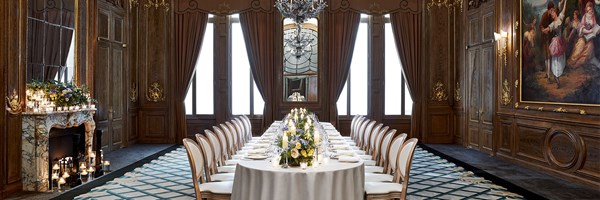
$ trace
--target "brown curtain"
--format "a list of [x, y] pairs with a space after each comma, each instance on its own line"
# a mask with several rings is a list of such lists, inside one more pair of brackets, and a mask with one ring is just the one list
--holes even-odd
[[239, 16], [242, 29], [248, 54], [248, 57], [252, 72], [257, 88], [260, 92], [265, 102], [263, 114], [263, 127], [269, 126], [273, 121], [272, 107], [274, 90], [273, 77], [274, 70], [273, 55], [275, 55], [273, 47], [274, 35], [273, 36], [274, 24], [274, 13], [268, 13], [257, 11], [250, 11], [239, 14]]
[[176, 129], [178, 134], [178, 141], [187, 136], [186, 117], [184, 101], [192, 77], [195, 72], [195, 66], [197, 59], [199, 56], [208, 20], [208, 14], [199, 12], [184, 12], [180, 13], [176, 11], [174, 16], [175, 52], [175, 73], [173, 82], [174, 86], [175, 102]]
[[337, 125], [338, 118], [337, 107], [337, 101], [343, 89], [344, 84], [347, 79], [353, 54], [354, 46], [360, 21], [360, 14], [352, 11], [347, 11], [343, 12], [337, 12], [333, 13], [329, 12], [324, 13], [325, 22], [329, 28], [326, 33], [326, 40], [328, 51], [325, 52], [326, 59], [328, 60], [328, 64], [326, 67], [328, 74], [327, 80], [329, 92], [330, 120], [332, 124]]
[[421, 138], [421, 133], [422, 97], [423, 92], [422, 88], [421, 71], [422, 63], [421, 58], [422, 50], [421, 46], [422, 36], [422, 32], [421, 28], [422, 22], [422, 18], [420, 13], [397, 12], [397, 13], [390, 14], [391, 24], [400, 58], [407, 82], [409, 91], [411, 95], [413, 102], [410, 137], [414, 137]]

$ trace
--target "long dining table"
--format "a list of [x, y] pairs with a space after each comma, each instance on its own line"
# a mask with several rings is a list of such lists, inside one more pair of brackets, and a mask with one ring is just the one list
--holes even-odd
[[[248, 199], [257, 200], [261, 199], [268, 200], [282, 199], [289, 200], [309, 200], [313, 199], [318, 200], [325, 199], [338, 200], [344, 200], [363, 199], [364, 191], [364, 163], [359, 159], [335, 159], [338, 157], [319, 159], [318, 164], [303, 169], [299, 167], [294, 167], [284, 168], [277, 163], [271, 163], [277, 160], [272, 158], [279, 155], [273, 154], [269, 156], [255, 156], [251, 154], [246, 154], [237, 164], [235, 173], [233, 186], [232, 199], [237, 200]], [[251, 152], [255, 149], [264, 149], [268, 145], [274, 145], [273, 139], [281, 122], [275, 121], [271, 126], [260, 138], [254, 139], [255, 141], [247, 145], [246, 152]], [[330, 123], [320, 122], [331, 143], [339, 144], [345, 141], [334, 127]]]

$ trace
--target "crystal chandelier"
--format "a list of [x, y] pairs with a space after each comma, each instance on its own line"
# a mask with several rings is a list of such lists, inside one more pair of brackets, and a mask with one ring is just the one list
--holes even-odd
[[325, 7], [327, 7], [327, 3], [322, 0], [275, 0], [275, 6], [280, 12], [284, 17], [294, 20], [296, 24], [302, 24], [308, 19], [317, 17], [320, 12], [324, 10]]
[[293, 20], [297, 28], [296, 35], [285, 39], [285, 42], [289, 45], [291, 53], [298, 58], [307, 53], [306, 47], [312, 43], [313, 39], [306, 35], [301, 33], [302, 28], [302, 24], [308, 19], [317, 17], [321, 11], [322, 11], [327, 7], [327, 3], [322, 0], [275, 0], [275, 6], [285, 18], [289, 18]]
[[290, 48], [290, 53], [298, 59], [303, 55], [311, 50], [306, 48], [315, 40], [308, 35], [304, 33], [300, 33], [302, 29], [300, 24], [297, 24], [296, 33], [295, 35], [291, 35], [287, 38], [285, 38], [285, 44], [287, 44]]

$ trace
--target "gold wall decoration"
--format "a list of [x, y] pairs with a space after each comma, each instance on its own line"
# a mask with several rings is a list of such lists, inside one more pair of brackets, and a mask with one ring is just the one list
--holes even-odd
[[586, 111], [584, 110], [579, 110], [579, 114], [582, 115], [587, 115]]
[[236, 10], [232, 10], [230, 4], [223, 2], [218, 5], [218, 9], [216, 10], [211, 10], [211, 12], [213, 12], [217, 14], [229, 14], [237, 12]]
[[164, 101], [165, 97], [164, 96], [164, 92], [161, 85], [157, 82], [155, 82], [151, 84], [150, 88], [148, 88], [148, 93], [146, 97], [146, 98], [148, 101], [155, 102]]
[[561, 107], [555, 109], [552, 111], [557, 112], [561, 112], [566, 113], [567, 111], [567, 110]]
[[515, 88], [518, 88], [519, 84], [519, 80], [515, 80]]
[[139, 4], [138, 0], [129, 0], [129, 6], [130, 10], [134, 9], [132, 8], [138, 5]]
[[384, 9], [382, 9], [380, 4], [376, 2], [369, 4], [369, 9], [367, 10], [363, 10], [364, 13], [374, 14], [378, 14], [380, 15], [386, 13], [388, 13], [388, 10]]
[[506, 106], [507, 105], [509, 105], [512, 101], [512, 96], [510, 94], [511, 91], [508, 82], [506, 78], [503, 83], [502, 94], [501, 99], [501, 103]]
[[445, 87], [443, 83], [439, 80], [438, 80], [436, 84], [434, 85], [432, 93], [433, 94], [431, 99], [439, 102], [444, 101], [448, 99], [448, 95]]
[[539, 106], [538, 111], [543, 111], [544, 107], [540, 107]]
[[519, 21], [515, 21], [514, 26], [514, 30], [516, 33], [519, 27]]
[[146, 0], [147, 2], [143, 5], [147, 8], [155, 7], [153, 8], [158, 9], [161, 7], [163, 8], [165, 12], [168, 12], [169, 10], [169, 3], [165, 2], [165, 0]]
[[14, 114], [18, 114], [22, 111], [21, 102], [17, 93], [16, 89], [13, 89], [13, 90], [12, 94], [6, 97], [7, 101], [7, 107], [6, 109], [9, 113]]
[[458, 102], [462, 100], [461, 91], [460, 83], [458, 82], [456, 83], [455, 96], [455, 101]]
[[519, 103], [517, 101], [514, 106], [514, 108], [519, 108]]
[[137, 87], [135, 83], [133, 83], [132, 86], [129, 97], [130, 101], [134, 103], [137, 102], [138, 95], [138, 91]]
[[519, 50], [515, 50], [515, 58], [518, 58], [519, 56]]
[[440, 7], [445, 7], [449, 9], [456, 8], [454, 7], [458, 8], [462, 13], [463, 0], [430, 0], [427, 4], [427, 10], [430, 11], [430, 8], [436, 6], [442, 8]]
[[530, 107], [529, 106], [525, 106], [524, 108], [525, 110], [529, 110]]

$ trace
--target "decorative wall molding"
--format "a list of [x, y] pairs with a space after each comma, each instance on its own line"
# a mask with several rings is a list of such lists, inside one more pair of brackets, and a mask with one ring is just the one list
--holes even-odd
[[445, 86], [441, 81], [442, 80], [438, 80], [432, 89], [432, 95], [431, 100], [439, 102], [446, 101], [448, 98], [447, 90]]
[[13, 89], [12, 94], [6, 97], [7, 102], [7, 106], [6, 110], [11, 114], [16, 115], [20, 113], [22, 111], [21, 102], [17, 93], [16, 89]]
[[138, 89], [136, 83], [132, 83], [132, 85], [129, 97], [130, 101], [134, 103], [137, 102], [138, 94]]
[[456, 83], [455, 94], [455, 101], [458, 102], [462, 100], [462, 94], [461, 89], [460, 82], [458, 82]]
[[164, 95], [164, 91], [162, 87], [158, 82], [153, 82], [148, 89], [148, 92], [146, 98], [148, 101], [155, 102], [164, 101], [165, 99]]
[[507, 79], [505, 79], [503, 83], [502, 90], [501, 101], [502, 105], [506, 106], [510, 104], [512, 101], [511, 89], [510, 90], [509, 84]]

